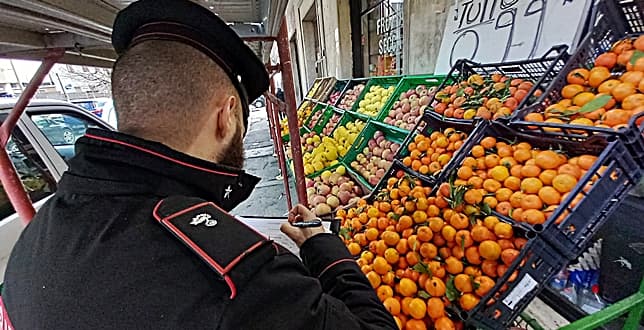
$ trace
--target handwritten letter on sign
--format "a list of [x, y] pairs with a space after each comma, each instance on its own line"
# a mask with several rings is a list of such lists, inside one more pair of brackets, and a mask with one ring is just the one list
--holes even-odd
[[555, 45], [566, 44], [572, 47], [578, 43], [581, 36], [581, 29], [589, 11], [591, 0], [460, 0], [450, 7], [435, 71], [438, 74], [446, 74], [458, 59], [465, 58], [484, 63], [491, 63], [540, 57]]

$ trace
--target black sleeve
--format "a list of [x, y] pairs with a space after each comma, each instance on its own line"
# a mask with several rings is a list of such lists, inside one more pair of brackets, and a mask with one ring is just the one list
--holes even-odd
[[274, 260], [263, 267], [229, 305], [225, 312], [220, 329], [266, 329], [272, 325], [279, 325], [279, 329], [397, 329], [395, 322], [379, 300], [370, 284], [338, 237], [330, 234], [319, 234], [306, 241], [301, 248], [301, 254], [304, 264], [293, 255], [287, 252], [280, 253]]

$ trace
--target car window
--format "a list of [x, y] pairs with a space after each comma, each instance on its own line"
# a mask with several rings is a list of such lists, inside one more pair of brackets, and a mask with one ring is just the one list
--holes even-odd
[[[36, 202], [48, 196], [54, 192], [56, 188], [56, 183], [46, 166], [36, 151], [19, 129], [15, 128], [7, 144], [6, 149], [8, 155], [13, 164], [25, 190], [28, 194], [32, 202]], [[4, 188], [0, 182], [0, 221], [1, 221], [16, 212], [9, 200]]]
[[74, 156], [74, 144], [78, 138], [84, 135], [88, 128], [100, 128], [96, 123], [82, 116], [71, 113], [56, 113], [52, 114], [39, 114], [31, 115], [32, 120], [65, 161]]

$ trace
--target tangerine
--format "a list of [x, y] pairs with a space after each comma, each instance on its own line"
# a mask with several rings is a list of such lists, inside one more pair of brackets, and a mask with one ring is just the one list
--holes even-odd
[[445, 314], [445, 306], [441, 299], [434, 297], [431, 298], [427, 300], [427, 312], [430, 317], [434, 320], [444, 316]]
[[[383, 302], [388, 298], [394, 297], [393, 296], [393, 289], [388, 285], [382, 285], [377, 288], [376, 292], [379, 299]], [[391, 314], [399, 314], [400, 310], [398, 308], [398, 312]], [[396, 302], [398, 302], [397, 299]]]
[[577, 179], [573, 176], [569, 174], [558, 174], [553, 180], [552, 184], [555, 189], [559, 192], [561, 193], [565, 193], [569, 192], [574, 188], [577, 183]]
[[[521, 203], [521, 207], [524, 211], [530, 209], [535, 209], [539, 210], [543, 207], [543, 203], [540, 197], [536, 195], [528, 194], [522, 198]], [[540, 190], [538, 191], [541, 191], [541, 187]]]
[[480, 243], [479, 248], [479, 253], [484, 259], [489, 260], [497, 260], [500, 256], [501, 252], [501, 248], [499, 244], [497, 242], [489, 240], [487, 240]]
[[406, 297], [410, 297], [416, 294], [417, 290], [417, 286], [415, 282], [412, 280], [408, 278], [403, 278], [400, 280], [399, 287], [399, 293]]
[[544, 170], [557, 168], [560, 164], [560, 159], [557, 153], [551, 150], [546, 150], [538, 152], [535, 158], [535, 164]]
[[415, 319], [419, 320], [424, 318], [426, 314], [427, 310], [427, 307], [426, 302], [419, 298], [413, 298], [411, 302], [409, 304], [409, 308], [410, 316], [411, 316]]
[[538, 195], [541, 200], [547, 205], [558, 205], [561, 201], [561, 194], [554, 188], [550, 186], [544, 186], [539, 190]]
[[480, 299], [473, 294], [471, 293], [467, 293], [462, 295], [459, 299], [459, 304], [463, 310], [468, 311], [472, 310], [479, 303]]
[[437, 276], [433, 276], [432, 278], [427, 281], [425, 287], [425, 291], [433, 297], [435, 297], [439, 298], [444, 296], [446, 291], [446, 287], [444, 282], [438, 277]]
[[512, 225], [502, 222], [498, 222], [494, 227], [494, 233], [497, 237], [505, 239], [510, 239], [514, 236], [513, 229]]
[[454, 285], [458, 291], [459, 290], [462, 293], [469, 293], [473, 291], [474, 289], [473, 290], [472, 280], [469, 275], [463, 274], [459, 274], [454, 277]]
[[446, 316], [444, 316], [439, 318], [434, 321], [434, 326], [435, 330], [456, 330], [456, 328], [454, 322], [449, 318]]
[[448, 272], [451, 274], [458, 274], [463, 272], [463, 266], [462, 262], [457, 259], [457, 258], [453, 256], [449, 256], [445, 261], [447, 273]]
[[543, 187], [543, 183], [539, 179], [532, 177], [524, 179], [523, 179], [521, 183], [521, 191], [528, 194], [535, 194]]

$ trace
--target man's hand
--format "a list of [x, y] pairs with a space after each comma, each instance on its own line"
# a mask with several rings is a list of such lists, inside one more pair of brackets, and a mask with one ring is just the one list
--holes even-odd
[[300, 228], [291, 225], [290, 223], [302, 221], [308, 221], [316, 218], [315, 214], [299, 203], [289, 213], [289, 223], [285, 223], [281, 225], [281, 231], [294, 241], [299, 248], [308, 238], [326, 232], [323, 226], [318, 227]]

